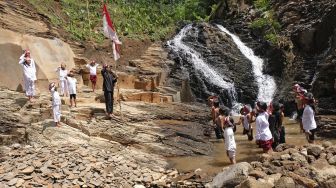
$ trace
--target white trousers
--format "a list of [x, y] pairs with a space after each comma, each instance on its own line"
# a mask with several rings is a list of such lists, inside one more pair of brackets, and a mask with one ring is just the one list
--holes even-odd
[[63, 95], [69, 95], [68, 86], [67, 80], [60, 80], [60, 90], [61, 88], [60, 94]]
[[61, 120], [61, 106], [59, 105], [56, 105], [52, 106], [52, 107], [54, 119], [54, 122], [60, 122]]
[[35, 85], [34, 81], [28, 78], [24, 77], [24, 81], [26, 96], [35, 96]]

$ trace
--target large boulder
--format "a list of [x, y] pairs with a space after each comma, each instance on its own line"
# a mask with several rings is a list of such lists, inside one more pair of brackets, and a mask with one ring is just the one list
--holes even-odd
[[50, 81], [58, 81], [58, 74], [56, 73], [56, 69], [61, 63], [65, 63], [67, 65], [67, 69], [69, 70], [75, 67], [74, 60], [74, 53], [68, 44], [57, 38], [49, 39], [23, 34], [4, 29], [0, 29], [0, 50], [4, 56], [0, 60], [0, 70], [2, 74], [0, 81], [0, 86], [4, 86], [12, 90], [16, 90], [21, 91], [23, 87], [23, 73], [22, 68], [19, 64], [19, 58], [22, 54], [24, 49], [30, 49], [32, 58], [35, 60], [37, 72], [37, 87], [40, 91], [49, 89], [47, 86]]
[[230, 187], [234, 187], [238, 185], [249, 177], [247, 176], [252, 169], [252, 167], [249, 163], [245, 162], [241, 162], [231, 166], [220, 173], [216, 175], [211, 184], [211, 187], [215, 188]]
[[312, 155], [316, 157], [319, 157], [322, 152], [324, 148], [322, 146], [318, 145], [309, 145], [307, 149], [308, 155]]

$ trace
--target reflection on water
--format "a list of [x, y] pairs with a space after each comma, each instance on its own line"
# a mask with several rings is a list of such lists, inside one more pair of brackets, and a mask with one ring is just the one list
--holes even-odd
[[[214, 134], [210, 140], [213, 144], [213, 153], [209, 156], [203, 156], [181, 157], [173, 157], [168, 159], [171, 167], [175, 168], [182, 172], [191, 171], [200, 168], [204, 171], [211, 175], [217, 173], [222, 170], [222, 168], [230, 164], [229, 158], [227, 157], [226, 152], [224, 146], [223, 140], [216, 140]], [[237, 162], [241, 162], [245, 161], [249, 162], [257, 160], [262, 153], [262, 149], [257, 147], [255, 140], [251, 141], [247, 141], [247, 136], [242, 134], [243, 129], [242, 126], [238, 126], [235, 134], [235, 138], [237, 146], [236, 158]], [[303, 133], [300, 134], [299, 125], [296, 121], [292, 120], [286, 118], [285, 122], [286, 136], [286, 143], [293, 144], [297, 146], [301, 146], [307, 144], [307, 142]], [[255, 132], [255, 124], [252, 124], [254, 129]], [[319, 140], [317, 143], [321, 142], [323, 140]]]

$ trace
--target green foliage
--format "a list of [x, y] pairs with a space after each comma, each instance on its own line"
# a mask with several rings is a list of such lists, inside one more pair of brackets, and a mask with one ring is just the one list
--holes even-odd
[[264, 18], [258, 18], [254, 20], [250, 25], [251, 28], [256, 29], [261, 29], [267, 26], [268, 24], [268, 20]]
[[263, 11], [269, 10], [270, 8], [270, 0], [255, 0], [254, 3], [255, 7], [260, 10]]
[[278, 31], [282, 28], [280, 24], [277, 20], [274, 14], [274, 11], [271, 9], [270, 0], [256, 0], [254, 1], [254, 5], [261, 13], [261, 17], [257, 18], [250, 24], [250, 28], [263, 30], [264, 34], [264, 38], [274, 44], [277, 44], [279, 39]]
[[[176, 23], [180, 21], [207, 21], [211, 12], [218, 0], [132, 0], [107, 0], [108, 10], [115, 25], [117, 31], [120, 36], [125, 36], [129, 38], [149, 38], [153, 40], [165, 39], [174, 31]], [[98, 42], [105, 40], [102, 34], [102, 5], [101, 0], [62, 0], [58, 3], [53, 0], [27, 0], [40, 12], [47, 16], [55, 26], [61, 27], [70, 33], [72, 38], [78, 40], [92, 40]], [[54, 8], [56, 5], [60, 6], [58, 14], [55, 14]]]
[[277, 44], [279, 39], [279, 36], [276, 34], [272, 33], [268, 33], [265, 35], [265, 39], [267, 39], [269, 41], [273, 44]]

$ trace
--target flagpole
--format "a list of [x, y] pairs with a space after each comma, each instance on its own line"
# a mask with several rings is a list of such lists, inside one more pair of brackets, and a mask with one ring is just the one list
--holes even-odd
[[[123, 116], [121, 106], [120, 91], [119, 83], [117, 80], [117, 100], [119, 104], [120, 116], [123, 121]], [[115, 73], [117, 76], [117, 60], [115, 60], [114, 69], [115, 69]], [[112, 49], [113, 49], [115, 48], [114, 43], [112, 40]], [[112, 54], [114, 55], [113, 52]], [[115, 58], [114, 56], [113, 58]]]

